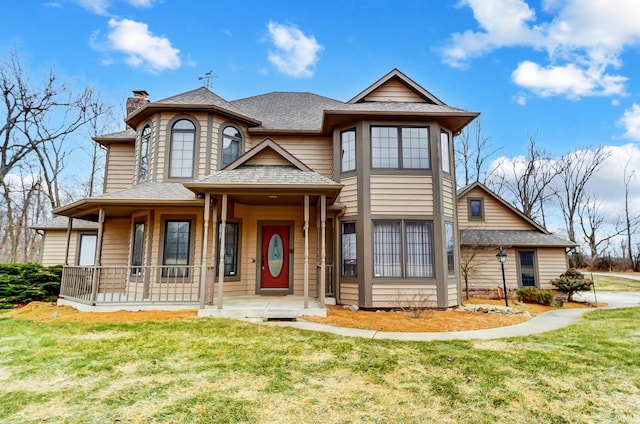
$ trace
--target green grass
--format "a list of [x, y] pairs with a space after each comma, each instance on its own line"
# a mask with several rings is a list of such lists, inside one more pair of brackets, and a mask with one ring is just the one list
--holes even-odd
[[[627, 291], [636, 292], [640, 291], [640, 281], [633, 280], [609, 275], [605, 276], [597, 275], [593, 275], [593, 280], [597, 291]], [[591, 278], [592, 276], [589, 272], [584, 272], [585, 278]], [[640, 275], [636, 273], [635, 276]]]
[[489, 341], [403, 342], [353, 338], [216, 319], [199, 319], [159, 323], [104, 324], [40, 323], [0, 317], [0, 422], [7, 423], [125, 423], [361, 423], [459, 423], [517, 422], [522, 423], [639, 422], [640, 376], [637, 359], [640, 355], [640, 308], [593, 311], [573, 326], [538, 336]]

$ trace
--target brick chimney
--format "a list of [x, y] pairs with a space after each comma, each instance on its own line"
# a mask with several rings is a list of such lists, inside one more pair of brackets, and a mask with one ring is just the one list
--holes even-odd
[[127, 116], [145, 104], [149, 102], [148, 98], [149, 94], [144, 90], [133, 90], [133, 97], [128, 98], [126, 104], [126, 112]]

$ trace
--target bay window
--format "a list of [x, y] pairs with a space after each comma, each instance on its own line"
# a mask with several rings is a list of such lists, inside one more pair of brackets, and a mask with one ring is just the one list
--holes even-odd
[[429, 131], [428, 127], [393, 127], [373, 126], [371, 129], [371, 144], [372, 168], [379, 168], [426, 169], [430, 168]]
[[342, 244], [341, 271], [341, 275], [345, 277], [357, 277], [357, 251], [356, 228], [356, 222], [342, 222]]
[[373, 221], [374, 277], [420, 278], [433, 277], [434, 273], [433, 266], [433, 226], [431, 221], [413, 220], [398, 220], [388, 221]]

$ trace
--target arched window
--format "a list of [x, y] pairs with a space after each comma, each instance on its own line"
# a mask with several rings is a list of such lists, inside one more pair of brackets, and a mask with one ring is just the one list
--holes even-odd
[[223, 168], [236, 159], [237, 159], [240, 153], [242, 141], [242, 136], [238, 129], [232, 126], [228, 126], [223, 130], [222, 145], [222, 157], [221, 168]]
[[193, 162], [195, 138], [196, 129], [194, 123], [186, 119], [181, 119], [174, 124], [171, 130], [171, 148], [169, 170], [169, 178], [193, 178]]
[[138, 182], [143, 182], [148, 179], [149, 169], [149, 153], [151, 133], [151, 125], [147, 125], [143, 128], [140, 141], [139, 162]]

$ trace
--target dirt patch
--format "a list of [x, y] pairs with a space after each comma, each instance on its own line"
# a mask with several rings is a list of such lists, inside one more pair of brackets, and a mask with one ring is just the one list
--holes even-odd
[[[532, 304], [522, 304], [511, 302], [510, 307], [524, 314], [506, 314], [463, 311], [456, 308], [443, 311], [433, 310], [425, 310], [418, 319], [410, 312], [378, 310], [377, 311], [363, 310], [352, 311], [342, 306], [327, 306], [328, 314], [326, 318], [304, 316], [305, 320], [339, 326], [380, 331], [433, 332], [458, 331], [501, 327], [524, 322], [536, 315], [555, 309], [547, 306]], [[149, 321], [165, 321], [198, 317], [196, 309], [174, 311], [155, 310], [151, 311], [81, 312], [69, 306], [59, 306], [53, 303], [41, 302], [34, 302], [8, 313], [11, 318], [26, 319], [41, 322], [119, 323]], [[466, 305], [504, 305], [504, 300], [495, 300], [483, 298], [473, 298], [464, 301]], [[581, 308], [592, 306], [581, 303], [572, 302], [564, 304], [563, 308]]]

